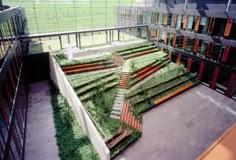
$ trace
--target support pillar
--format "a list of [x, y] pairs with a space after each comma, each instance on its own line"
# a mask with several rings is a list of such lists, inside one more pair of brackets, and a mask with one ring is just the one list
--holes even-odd
[[172, 23], [172, 27], [176, 28], [174, 27], [176, 27], [177, 19], [177, 14], [174, 14], [173, 17]]
[[225, 93], [226, 96], [231, 97], [232, 93], [232, 90], [234, 85], [236, 81], [236, 74], [235, 73], [231, 73], [230, 79], [228, 84], [227, 89]]
[[182, 45], [182, 49], [185, 49], [186, 48], [187, 36], [184, 36], [183, 39]]
[[169, 59], [171, 60], [172, 53], [173, 52], [169, 51], [168, 56]]
[[199, 40], [200, 39], [196, 38], [194, 44], [193, 52], [196, 53], [197, 53], [198, 49]]
[[187, 23], [188, 15], [184, 15], [183, 18], [183, 27], [181, 28], [186, 29], [187, 25]]
[[152, 28], [150, 28], [149, 31], [149, 39], [152, 39]]
[[204, 68], [204, 63], [203, 60], [200, 64], [198, 72], [198, 79], [201, 80], [202, 78], [202, 76]]
[[156, 32], [156, 39], [158, 42], [159, 39], [160, 29], [157, 29]]
[[175, 47], [176, 43], [176, 33], [174, 33], [173, 37], [172, 46]]
[[192, 59], [193, 58], [189, 57], [187, 63], [187, 70], [190, 71], [191, 69]]
[[200, 16], [198, 16], [197, 15], [195, 24], [194, 29], [196, 31], [198, 31], [200, 22]]
[[226, 62], [228, 57], [228, 55], [230, 48], [229, 46], [225, 46], [222, 57], [221, 61], [222, 60], [224, 62]]
[[178, 65], [180, 65], [181, 59], [181, 54], [179, 52], [176, 63]]
[[215, 18], [214, 17], [210, 17], [210, 21], [208, 27], [208, 33], [212, 33], [214, 26]]
[[219, 70], [219, 68], [217, 67], [215, 67], [213, 75], [210, 86], [211, 89], [215, 89], [215, 84], [218, 76]]

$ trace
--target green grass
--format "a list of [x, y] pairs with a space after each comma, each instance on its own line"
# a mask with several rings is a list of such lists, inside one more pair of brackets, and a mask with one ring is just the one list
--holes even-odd
[[178, 76], [179, 75], [183, 73], [186, 73], [186, 68], [185, 70], [183, 66], [179, 66], [174, 63], [171, 62], [166, 66], [162, 68], [156, 72], [154, 77], [147, 81], [146, 83], [142, 84], [133, 90], [131, 90], [127, 93], [127, 97], [133, 96], [134, 95], [145, 90], [147, 89], [145, 88], [149, 88], [158, 84], [162, 83], [171, 79]]
[[102, 77], [102, 79], [106, 78], [110, 76], [118, 76], [119, 74], [120, 73], [116, 70], [107, 70], [105, 71], [97, 71], [85, 73], [78, 74], [74, 74], [70, 76], [70, 74], [68, 77], [71, 82], [71, 83], [73, 87], [73, 88], [77, 88], [81, 86], [81, 87], [85, 85], [99, 81], [99, 79], [101, 79]]
[[131, 102], [132, 104], [136, 104], [141, 102], [154, 96], [162, 92], [168, 88], [169, 88], [176, 85], [177, 84], [179, 84], [189, 79], [190, 78], [191, 78], [196, 75], [195, 74], [193, 75], [184, 75], [176, 79], [170, 81], [166, 83], [160, 85], [156, 87], [148, 89], [149, 90], [144, 90], [135, 96], [131, 98]]
[[120, 121], [115, 119], [110, 118], [110, 115], [115, 97], [117, 92], [117, 88], [113, 88], [113, 89], [107, 91], [97, 90], [95, 91], [96, 93], [90, 96], [90, 97], [87, 101], [83, 102], [83, 103], [95, 121], [99, 126], [102, 130], [101, 134], [104, 138], [105, 139], [110, 139], [115, 133], [120, 125]]
[[105, 62], [109, 61], [109, 57], [111, 56], [105, 55], [98, 57], [94, 58], [90, 58], [78, 59], [69, 60], [64, 56], [63, 51], [58, 51], [60, 52], [54, 52], [54, 56], [57, 61], [60, 65], [60, 66], [64, 67], [62, 66], [68, 66], [78, 64], [90, 63], [95, 62], [102, 62], [107, 61]]
[[[173, 82], [172, 86], [176, 85], [178, 86], [176, 86], [162, 93], [160, 92], [166, 89], [164, 88], [166, 87], [162, 86], [159, 91], [157, 88], [154, 92], [154, 89], [151, 94], [155, 95], [154, 96], [148, 95], [147, 94], [145, 98], [144, 96], [141, 98], [146, 99], [146, 100], [138, 104], [134, 105], [134, 113], [137, 115], [141, 113], [142, 112], [143, 112], [154, 105], [154, 101], [159, 99], [166, 95], [167, 95], [184, 86], [190, 82], [194, 83], [192, 84], [197, 84], [199, 81], [195, 78], [191, 80], [183, 83], [181, 84], [177, 85], [177, 80], [175, 84]], [[138, 101], [133, 100], [134, 104], [135, 103]], [[172, 87], [170, 86], [165, 86], [168, 87]], [[151, 98], [146, 98], [149, 97]]]
[[75, 117], [71, 108], [64, 97], [58, 92], [55, 88], [51, 87], [51, 102], [53, 107], [54, 119], [55, 126], [56, 130], [56, 134], [57, 144], [59, 148], [59, 155], [61, 160], [98, 160], [99, 158], [98, 154], [89, 140], [79, 125], [76, 121]]
[[137, 49], [145, 47], [148, 47], [153, 46], [153, 42], [149, 42], [149, 41], [141, 44], [133, 45], [128, 47], [124, 47], [120, 49], [116, 49], [115, 48], [114, 53], [119, 54], [123, 55], [121, 54], [124, 52], [131, 51]]
[[128, 60], [124, 63], [123, 70], [125, 72], [134, 72], [146, 66], [150, 65], [155, 62], [157, 62], [164, 58], [167, 54], [163, 52], [159, 51], [157, 52], [155, 52], [148, 54], [133, 58]]
[[115, 8], [118, 6], [132, 6], [135, 2], [132, 0], [115, 0], [99, 1], [77, 0], [73, 1], [71, 0], [65, 1], [67, 0], [61, 1], [57, 0], [53, 1], [49, 0], [34, 0], [30, 1], [24, 0], [3, 0], [3, 4], [24, 6], [28, 20], [29, 29], [31, 33], [46, 32], [66, 31], [71, 30], [79, 30], [79, 29], [100, 27], [115, 26], [116, 20]]

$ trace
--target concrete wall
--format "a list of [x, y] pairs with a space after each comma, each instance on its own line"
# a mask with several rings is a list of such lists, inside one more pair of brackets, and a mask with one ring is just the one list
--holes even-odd
[[93, 144], [99, 155], [101, 160], [109, 160], [110, 158], [110, 152], [105, 143], [103, 139], [97, 130], [90, 118], [87, 112], [79, 99], [76, 94], [74, 90], [66, 77], [64, 73], [51, 54], [49, 54], [50, 72], [51, 79], [54, 83], [60, 90], [62, 94], [67, 100], [70, 105], [71, 105], [75, 115], [78, 123], [79, 123], [83, 130], [87, 135], [91, 142]]

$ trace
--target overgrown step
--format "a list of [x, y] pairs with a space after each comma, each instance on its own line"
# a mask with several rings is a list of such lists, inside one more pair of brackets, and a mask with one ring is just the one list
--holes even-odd
[[110, 117], [116, 119], [120, 119], [121, 111], [122, 111], [122, 107], [124, 103], [126, 91], [127, 90], [119, 88], [117, 92], [117, 95], [114, 102], [111, 113]]
[[135, 52], [126, 56], [122, 56], [123, 59], [128, 59], [140, 56], [147, 54], [148, 54], [158, 51], [158, 49], [154, 48], [155, 49], [150, 49], [143, 51], [139, 52]]

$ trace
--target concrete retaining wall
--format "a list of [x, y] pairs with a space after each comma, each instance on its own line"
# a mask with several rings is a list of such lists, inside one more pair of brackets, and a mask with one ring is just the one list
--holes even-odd
[[54, 83], [60, 90], [62, 94], [67, 100], [70, 105], [71, 105], [75, 115], [78, 122], [81, 126], [83, 130], [87, 135], [91, 142], [93, 144], [99, 155], [101, 160], [109, 160], [110, 158], [110, 152], [105, 143], [103, 139], [97, 130], [95, 126], [91, 120], [87, 112], [79, 99], [76, 94], [74, 90], [66, 77], [64, 73], [51, 54], [49, 54], [50, 71], [50, 75], [51, 79]]

